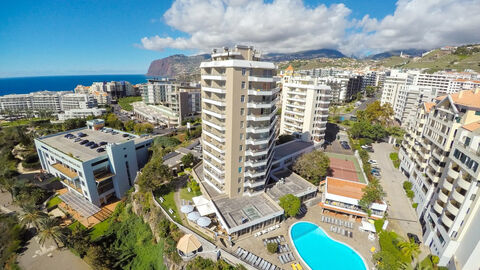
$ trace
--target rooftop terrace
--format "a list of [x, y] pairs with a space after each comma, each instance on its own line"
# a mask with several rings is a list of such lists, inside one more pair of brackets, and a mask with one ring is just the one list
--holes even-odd
[[[132, 139], [137, 143], [150, 139], [150, 137], [139, 137], [139, 136], [114, 130], [115, 134], [111, 132], [103, 132], [99, 130], [93, 130], [85, 128], [59, 133], [53, 135], [41, 137], [36, 139], [68, 155], [70, 155], [82, 161], [87, 161], [102, 156], [106, 156], [106, 151], [102, 152], [97, 152], [98, 148], [107, 146], [101, 146], [91, 149], [85, 145], [81, 145], [79, 141], [75, 142], [79, 132], [83, 133], [87, 136], [81, 137], [82, 141], [85, 140], [92, 141], [98, 144], [101, 142], [112, 143], [122, 143]], [[76, 136], [75, 138], [65, 138], [65, 134], [72, 134]], [[112, 130], [111, 128], [106, 130]]]
[[273, 186], [267, 188], [266, 192], [273, 200], [278, 202], [279, 198], [287, 194], [291, 194], [295, 195], [299, 197], [316, 191], [317, 187], [304, 179], [295, 173], [288, 170], [283, 170], [273, 174], [273, 177], [281, 181], [277, 181]]
[[313, 146], [313, 142], [309, 142], [301, 141], [298, 140], [296, 141], [289, 142], [275, 147], [274, 160], [278, 160], [283, 158], [296, 152], [298, 152]]

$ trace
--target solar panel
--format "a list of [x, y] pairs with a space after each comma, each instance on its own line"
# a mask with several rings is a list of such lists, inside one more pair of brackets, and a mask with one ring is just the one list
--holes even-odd
[[254, 220], [260, 218], [261, 216], [258, 210], [252, 205], [251, 205], [249, 206], [248, 206], [243, 209], [242, 209], [245, 214], [250, 220]]
[[82, 216], [85, 217], [89, 217], [95, 214], [101, 210], [99, 207], [91, 203], [91, 202], [84, 198], [72, 192], [68, 192], [59, 196], [62, 200], [76, 211]]

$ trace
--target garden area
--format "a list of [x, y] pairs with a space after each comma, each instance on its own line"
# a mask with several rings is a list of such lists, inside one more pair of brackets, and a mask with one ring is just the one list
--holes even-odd
[[389, 156], [392, 161], [393, 165], [396, 169], [398, 169], [400, 165], [400, 161], [398, 155], [398, 153], [396, 152], [391, 152]]
[[129, 111], [133, 111], [133, 107], [130, 103], [142, 101], [142, 97], [140, 96], [132, 96], [130, 97], [124, 97], [119, 99], [118, 102], [119, 106], [124, 110]]

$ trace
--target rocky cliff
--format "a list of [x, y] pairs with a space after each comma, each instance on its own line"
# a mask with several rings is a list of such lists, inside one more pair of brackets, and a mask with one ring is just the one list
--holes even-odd
[[199, 67], [201, 62], [206, 60], [210, 58], [210, 55], [206, 54], [191, 56], [186, 56], [182, 54], [177, 54], [160, 59], [152, 61], [149, 67], [148, 71], [146, 75], [152, 77], [176, 77], [182, 75], [199, 73]]

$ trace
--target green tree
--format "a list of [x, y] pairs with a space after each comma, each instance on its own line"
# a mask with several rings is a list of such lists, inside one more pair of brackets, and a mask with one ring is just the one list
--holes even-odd
[[87, 252], [85, 257], [85, 261], [95, 270], [105, 270], [110, 269], [108, 266], [107, 262], [109, 261], [108, 255], [106, 254], [106, 250], [100, 246], [90, 246]]
[[139, 123], [134, 125], [134, 129], [135, 133], [140, 134], [149, 133], [153, 132], [154, 126], [152, 124], [148, 123]]
[[181, 158], [182, 165], [183, 163], [184, 168], [188, 168], [193, 167], [193, 166], [196, 162], [196, 158], [195, 157], [192, 153], [189, 153], [185, 155]]
[[273, 254], [277, 252], [278, 250], [278, 244], [276, 243], [268, 243], [267, 245], [267, 249], [269, 253]]
[[91, 244], [90, 239], [90, 234], [89, 230], [88, 230], [79, 223], [78, 223], [71, 228], [71, 232], [68, 236], [66, 242], [67, 246], [75, 250], [79, 255], [81, 257], [85, 256]]
[[37, 208], [37, 207], [29, 205], [27, 205], [23, 207], [23, 212], [20, 216], [20, 223], [24, 226], [28, 226], [36, 228], [38, 230], [40, 229], [42, 224], [43, 220], [48, 218], [48, 214], [45, 213]]
[[402, 241], [398, 243], [398, 247], [399, 247], [403, 255], [407, 257], [407, 258], [411, 258], [413, 260], [417, 259], [418, 255], [420, 254], [420, 250], [419, 245], [415, 243], [414, 239], [410, 239], [407, 241]]
[[64, 242], [66, 238], [66, 230], [60, 226], [59, 221], [55, 218], [45, 218], [47, 219], [43, 219], [40, 225], [41, 229], [38, 234], [39, 240], [39, 242], [43, 247], [47, 239], [49, 239], [53, 240], [57, 247], [59, 247], [59, 243], [64, 243]]
[[301, 206], [301, 202], [299, 198], [291, 194], [287, 194], [279, 198], [279, 206], [283, 208], [285, 212], [285, 216], [288, 217], [292, 216], [292, 217], [297, 215]]
[[374, 97], [376, 92], [376, 88], [372, 86], [366, 86], [365, 90], [367, 98], [368, 97]]
[[317, 150], [311, 152], [304, 154], [299, 157], [294, 164], [293, 169], [296, 172], [310, 182], [316, 185], [323, 179], [328, 175], [329, 171], [330, 160], [324, 152]]
[[381, 185], [380, 184], [379, 180], [375, 178], [372, 178], [368, 184], [367, 186], [362, 189], [363, 193], [362, 197], [359, 202], [360, 207], [365, 211], [369, 213], [370, 211], [371, 204], [378, 201], [381, 201], [383, 197], [385, 194]]
[[128, 121], [124, 123], [125, 130], [129, 132], [133, 131], [134, 129], [135, 123], [136, 122], [132, 120], [128, 120]]

